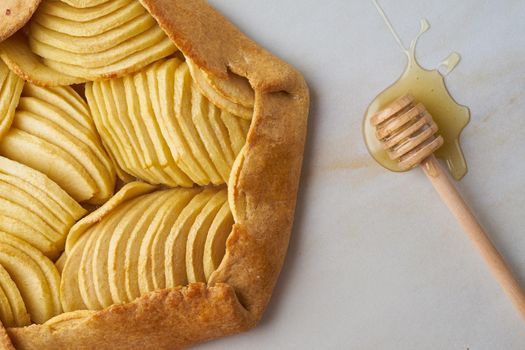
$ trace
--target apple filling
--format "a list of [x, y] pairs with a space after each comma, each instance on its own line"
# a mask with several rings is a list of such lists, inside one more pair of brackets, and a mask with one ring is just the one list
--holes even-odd
[[0, 320], [5, 326], [13, 327], [45, 322], [54, 328], [114, 304], [127, 303], [151, 291], [209, 280], [225, 256], [226, 242], [234, 223], [228, 200], [228, 183], [233, 165], [247, 139], [256, 96], [247, 80], [230, 72], [227, 79], [217, 78], [198, 67], [181, 53], [137, 0], [44, 0], [24, 33], [18, 33], [0, 44]]
[[[26, 313], [29, 313], [31, 321], [41, 323], [62, 312], [62, 308], [59, 297], [60, 276], [56, 268], [52, 262], [37, 249], [24, 241], [6, 233], [0, 232], [0, 266], [3, 271], [0, 275], [4, 275], [6, 284], [15, 284], [14, 288], [17, 290], [23, 301], [20, 305], [13, 306], [10, 302], [11, 311], [17, 309], [11, 320], [9, 320], [9, 315], [2, 315], [5, 320], [7, 325], [13, 324], [14, 320], [23, 321], [22, 325], [27, 324], [28, 318]], [[12, 292], [17, 295], [16, 291], [5, 291], [4, 289], [5, 294]], [[14, 301], [19, 302], [18, 294]]]
[[0, 231], [24, 240], [40, 250], [43, 254], [51, 259], [55, 259], [64, 248], [67, 235], [71, 228], [86, 212], [82, 207], [55, 183], [43, 174], [31, 168], [0, 156]]
[[[128, 193], [108, 211], [103, 208], [87, 216], [79, 222], [80, 232], [75, 232], [76, 242], [67, 254], [67, 259], [62, 272], [61, 295], [64, 312], [84, 309], [97, 310], [114, 304], [128, 302], [150, 291], [184, 285], [190, 282], [205, 282], [217, 267], [224, 254], [226, 239], [231, 229], [233, 220], [227, 201], [227, 191], [223, 188], [198, 188], [186, 189], [180, 188], [160, 190], [152, 186], [144, 188], [140, 191], [129, 191], [138, 183], [129, 183], [124, 190]], [[89, 217], [96, 216], [96, 221]]]
[[115, 0], [105, 2], [93, 7], [77, 8], [60, 1], [44, 1], [32, 18], [29, 28], [29, 44], [32, 52], [43, 58], [45, 65], [71, 76], [91, 80], [106, 76], [122, 75], [130, 71], [135, 71], [157, 60], [176, 52], [177, 48], [137, 0]]
[[[172, 186], [185, 186], [214, 184], [218, 185], [227, 182], [233, 162], [245, 141], [245, 136], [249, 127], [249, 121], [220, 110], [201, 94], [192, 79], [186, 63], [177, 58], [159, 61], [134, 75], [106, 81], [98, 81], [86, 84], [86, 95], [91, 108], [97, 129], [104, 143], [111, 145], [108, 149], [120, 169], [124, 172], [151, 183]], [[130, 142], [133, 147], [126, 147]]]
[[2, 137], [9, 129], [13, 120], [16, 107], [24, 85], [23, 80], [9, 70], [7, 66], [0, 60], [0, 137]]
[[10, 129], [0, 141], [0, 154], [16, 161], [43, 172], [70, 194], [77, 202], [87, 202], [95, 204], [102, 204], [113, 195], [115, 184], [115, 171], [98, 137], [86, 102], [70, 87], [41, 88], [26, 82]]

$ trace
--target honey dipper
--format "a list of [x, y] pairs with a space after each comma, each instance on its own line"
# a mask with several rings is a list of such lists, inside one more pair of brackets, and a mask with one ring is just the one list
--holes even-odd
[[398, 163], [404, 171], [420, 165], [426, 175], [444, 202], [460, 224], [470, 239], [478, 249], [494, 275], [523, 318], [525, 320], [525, 294], [501, 255], [491, 241], [455, 187], [450, 180], [433, 153], [443, 144], [443, 137], [434, 135], [439, 130], [432, 117], [421, 103], [417, 103], [411, 95], [404, 95], [373, 116], [370, 121], [376, 129], [376, 135], [390, 158]]

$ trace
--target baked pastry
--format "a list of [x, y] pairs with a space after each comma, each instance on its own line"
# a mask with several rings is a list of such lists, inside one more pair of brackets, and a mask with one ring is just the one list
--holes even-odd
[[0, 32], [0, 83], [0, 206], [11, 224], [0, 224], [0, 318], [7, 328], [0, 327], [0, 343], [20, 349], [174, 349], [247, 330], [257, 324], [269, 300], [284, 259], [292, 224], [306, 132], [308, 89], [300, 73], [256, 45], [202, 0], [68, 0], [44, 0], [25, 28], [15, 33], [30, 17], [22, 15], [17, 23], [2, 20], [8, 12], [1, 13]]

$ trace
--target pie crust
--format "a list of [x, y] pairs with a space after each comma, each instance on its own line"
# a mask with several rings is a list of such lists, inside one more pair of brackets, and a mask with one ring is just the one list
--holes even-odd
[[[0, 344], [6, 349], [12, 349], [9, 338], [16, 349], [181, 349], [193, 344], [245, 331], [255, 326], [260, 319], [268, 303], [282, 266], [287, 249], [293, 220], [305, 140], [309, 102], [308, 88], [300, 73], [250, 40], [226, 19], [203, 0], [140, 0], [173, 42], [191, 62], [241, 99], [245, 96], [245, 87], [235, 75], [245, 77], [255, 92], [254, 113], [245, 146], [235, 160], [228, 183], [228, 196], [235, 223], [226, 244], [226, 254], [218, 269], [212, 274], [208, 284], [196, 283], [187, 286], [151, 292], [130, 303], [114, 305], [102, 310], [74, 317], [53, 325], [33, 325], [21, 328], [0, 328]], [[8, 32], [2, 23], [0, 33]]]

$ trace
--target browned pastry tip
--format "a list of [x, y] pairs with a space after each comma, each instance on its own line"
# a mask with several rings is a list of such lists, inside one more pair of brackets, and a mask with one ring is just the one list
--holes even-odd
[[0, 42], [9, 37], [25, 25], [30, 19], [42, 0], [2, 0], [0, 3]]
[[0, 321], [0, 350], [15, 350], [14, 346], [13, 346], [9, 337], [4, 327]]

